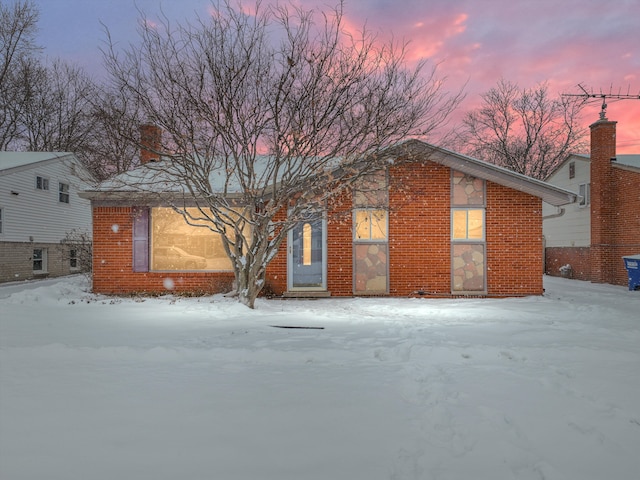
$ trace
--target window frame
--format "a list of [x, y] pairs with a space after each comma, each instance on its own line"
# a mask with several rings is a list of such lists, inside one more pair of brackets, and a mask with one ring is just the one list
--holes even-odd
[[70, 185], [67, 183], [61, 182], [57, 182], [59, 183], [58, 194], [58, 199], [59, 203], [70, 204]]
[[[591, 190], [589, 181], [578, 185], [578, 195], [582, 198], [578, 203], [578, 208], [587, 208], [590, 204]], [[579, 193], [584, 189], [584, 194]]]
[[4, 210], [2, 206], [0, 206], [0, 234], [1, 236], [4, 232]]
[[[452, 295], [486, 295], [488, 291], [487, 280], [487, 228], [486, 216], [487, 204], [487, 184], [486, 180], [458, 171], [451, 169], [451, 179], [450, 186], [451, 190], [450, 209], [450, 275], [451, 273], [450, 286]], [[458, 263], [456, 254], [457, 246], [474, 249], [474, 247], [478, 247], [481, 251], [483, 268], [482, 275], [482, 288], [475, 290], [455, 289], [456, 283], [456, 273], [459, 268], [463, 268], [467, 271], [467, 266], [455, 268]], [[467, 185], [472, 184], [477, 180], [482, 180], [482, 190], [481, 194], [482, 202], [477, 202], [473, 203], [471, 200], [471, 193], [465, 192], [466, 199], [456, 199], [454, 193], [457, 185], [467, 177], [471, 179], [471, 182], [467, 181]], [[469, 212], [474, 210], [482, 211], [482, 233], [481, 238], [469, 238]], [[467, 213], [465, 226], [466, 234], [464, 238], [454, 238], [454, 213], [462, 211]], [[462, 178], [456, 183], [455, 178], [462, 174]], [[471, 252], [472, 256], [479, 251]]]
[[[363, 177], [360, 181], [361, 188], [355, 187], [353, 193], [352, 224], [352, 239], [353, 261], [352, 275], [353, 285], [353, 294], [359, 296], [389, 295], [390, 288], [389, 236], [389, 186], [388, 171], [380, 170]], [[384, 288], [376, 290], [358, 290], [358, 276], [366, 272], [359, 271], [358, 266], [363, 260], [359, 258], [360, 252], [366, 245], [368, 257], [370, 249], [377, 247], [383, 250], [385, 274]], [[369, 227], [369, 233], [367, 237], [358, 237], [358, 216], [363, 212], [367, 212]], [[373, 219], [377, 212], [382, 212], [384, 216], [383, 228], [384, 238], [374, 238], [374, 224]], [[376, 255], [380, 255], [380, 249], [372, 258], [377, 261]], [[380, 224], [380, 220], [376, 219], [376, 224]]]
[[[388, 228], [389, 230], [389, 214], [388, 209], [374, 207], [370, 208], [353, 208], [353, 243], [379, 243], [381, 242], [388, 243], [389, 235]], [[376, 212], [384, 212], [384, 238], [373, 238], [373, 223], [372, 219]], [[358, 238], [358, 213], [362, 213], [364, 212], [368, 213], [369, 233], [368, 237]], [[378, 220], [375, 224], [379, 224]]]
[[[47, 248], [41, 247], [35, 247], [32, 251], [32, 272], [37, 275], [48, 274], [48, 255]], [[42, 268], [36, 269], [36, 262], [40, 262], [40, 267]], [[36, 258], [36, 251], [40, 251], [39, 258]]]
[[[486, 208], [472, 207], [451, 207], [451, 242], [472, 243], [484, 242], [486, 239]], [[470, 237], [469, 235], [470, 227], [469, 229], [470, 217], [469, 212], [476, 211], [481, 212], [482, 218], [481, 226], [482, 234], [480, 237]], [[455, 237], [454, 218], [456, 212], [466, 212], [465, 227], [466, 233], [464, 237]]]
[[68, 255], [69, 261], [69, 267], [71, 271], [76, 271], [80, 269], [78, 255], [78, 250], [75, 248], [70, 248], [69, 251]]
[[42, 175], [36, 175], [35, 180], [35, 189], [41, 191], [50, 191], [50, 178], [46, 176]]
[[[228, 267], [224, 268], [194, 268], [168, 269], [156, 268], [158, 260], [154, 249], [159, 248], [177, 249], [181, 250], [188, 255], [205, 258], [208, 262], [211, 258], [204, 255], [196, 255], [185, 250], [182, 245], [159, 245], [155, 243], [158, 241], [155, 226], [158, 218], [153, 215], [161, 209], [174, 211], [172, 212], [184, 222], [184, 227], [196, 229], [207, 232], [213, 238], [222, 234], [213, 231], [205, 226], [201, 227], [191, 226], [186, 222], [182, 214], [174, 210], [172, 207], [161, 205], [148, 208], [147, 231], [142, 233], [146, 238], [147, 262], [145, 271], [154, 272], [217, 272], [225, 273], [234, 272], [233, 267], [232, 260], [225, 256], [224, 258], [230, 262]], [[183, 208], [187, 209], [198, 209], [197, 205], [186, 207]], [[189, 237], [193, 235], [186, 233], [182, 234]], [[138, 271], [144, 271], [141, 267]]]

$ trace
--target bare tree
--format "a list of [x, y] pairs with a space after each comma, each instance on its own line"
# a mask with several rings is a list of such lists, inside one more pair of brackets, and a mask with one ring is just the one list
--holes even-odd
[[72, 268], [77, 270], [85, 275], [89, 279], [91, 279], [92, 267], [92, 236], [91, 232], [81, 229], [73, 229], [65, 233], [65, 237], [60, 242], [60, 252], [63, 258], [69, 261]]
[[547, 84], [543, 83], [531, 89], [521, 88], [516, 84], [503, 79], [498, 82], [497, 86], [482, 94], [482, 106], [466, 115], [463, 121], [464, 126], [460, 143], [465, 152], [478, 158], [535, 178], [544, 179], [571, 152], [579, 152], [585, 149], [586, 130], [583, 128], [580, 115], [583, 104], [580, 99], [573, 99], [562, 97], [555, 99], [550, 97]]
[[94, 83], [82, 69], [56, 59], [50, 66], [35, 64], [30, 69], [32, 78], [23, 81], [29, 93], [22, 106], [21, 122], [24, 126], [23, 140], [26, 148], [31, 151], [67, 151], [82, 154], [88, 149], [87, 136], [93, 131], [95, 121], [92, 114], [92, 103], [96, 90]]
[[15, 1], [11, 4], [0, 3], [0, 149], [4, 150], [14, 143], [21, 133], [20, 118], [21, 112], [20, 108], [26, 96], [24, 81], [25, 77], [29, 74], [32, 63], [33, 54], [39, 50], [35, 43], [35, 36], [39, 14], [38, 10], [30, 0]]
[[[173, 195], [163, 197], [193, 225], [203, 225], [220, 234], [226, 252], [232, 262], [240, 301], [251, 308], [264, 283], [266, 268], [291, 228], [335, 202], [359, 177], [385, 166], [384, 148], [410, 136], [425, 136], [440, 126], [461, 98], [444, 91], [443, 83], [421, 62], [412, 70], [405, 65], [405, 44], [383, 43], [365, 29], [358, 34], [348, 34], [340, 5], [331, 11], [315, 12], [292, 6], [263, 7], [258, 1], [251, 16], [227, 2], [213, 3], [210, 17], [173, 27], [166, 18], [158, 25], [142, 20], [139, 45], [118, 52], [110, 38], [104, 58], [116, 91], [125, 92], [141, 106], [145, 119], [163, 129], [163, 147], [156, 152], [169, 160], [151, 163], [129, 177], [142, 181], [135, 188], [153, 190], [152, 182], [159, 182], [162, 192], [173, 191]], [[186, 207], [196, 205], [196, 213]]]
[[87, 145], [81, 157], [84, 163], [97, 179], [103, 180], [128, 171], [139, 165], [139, 127], [145, 120], [136, 99], [106, 85], [100, 85], [92, 101], [91, 115], [94, 122], [94, 128], [86, 135], [85, 140]]

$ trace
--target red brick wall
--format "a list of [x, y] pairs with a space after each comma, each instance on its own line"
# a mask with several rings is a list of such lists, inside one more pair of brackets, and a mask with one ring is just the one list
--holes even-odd
[[451, 289], [450, 248], [450, 168], [431, 162], [399, 165], [390, 169], [389, 202], [389, 262], [390, 294], [394, 296], [403, 296], [414, 295], [419, 291], [432, 295], [449, 294]]
[[614, 244], [611, 248], [611, 256], [610, 273], [611, 283], [619, 285], [628, 285], [628, 275], [621, 256], [640, 254], [640, 172], [632, 171], [613, 167], [612, 172], [612, 178], [614, 185], [615, 223], [613, 229]]
[[570, 278], [587, 281], [591, 279], [590, 247], [548, 247], [545, 251], [545, 274], [555, 276], [563, 276], [559, 268], [568, 264], [572, 267]]
[[616, 156], [616, 122], [601, 120], [590, 126], [591, 130], [591, 281], [597, 283], [608, 283], [620, 285], [628, 285], [628, 279], [622, 256], [640, 253], [640, 172], [616, 167], [612, 165], [611, 158]]
[[[158, 294], [176, 292], [213, 293], [230, 291], [233, 280], [233, 273], [175, 273], [133, 272], [132, 239], [133, 216], [131, 207], [93, 207], [93, 290], [98, 293], [115, 294], [127, 294], [131, 293]], [[166, 285], [173, 285], [173, 289], [167, 289]]]
[[[436, 296], [451, 295], [450, 168], [430, 162], [391, 167], [389, 194], [389, 287], [391, 296], [409, 296], [421, 294]], [[487, 285], [489, 296], [542, 294], [542, 227], [540, 199], [487, 181], [486, 238]], [[171, 277], [177, 291], [195, 290], [201, 292], [227, 291], [232, 281], [232, 273], [187, 273], [178, 275], [163, 273], [133, 273], [132, 268], [132, 209], [127, 207], [94, 207], [94, 291], [106, 293], [149, 292], [159, 293], [166, 292], [163, 281]], [[332, 296], [353, 296], [353, 257], [351, 195], [346, 193], [330, 210], [327, 221], [328, 252], [327, 285]], [[266, 293], [281, 294], [287, 290], [287, 244], [284, 240], [279, 252], [267, 268]]]
[[488, 292], [489, 296], [508, 295], [538, 295], [543, 293], [542, 274], [543, 276], [542, 203], [541, 199], [491, 182], [487, 182], [486, 238], [487, 242], [487, 276]]
[[[450, 189], [450, 168], [431, 162], [424, 162], [392, 167], [390, 173], [389, 198], [389, 290], [391, 296], [419, 296], [418, 292], [431, 296], [451, 296]], [[488, 182], [487, 187], [487, 267], [488, 296], [542, 294], [542, 235], [541, 202], [539, 198]], [[328, 289], [333, 296], [353, 296], [353, 256], [351, 204], [347, 194], [339, 203], [339, 212], [328, 217]], [[268, 269], [268, 283], [274, 294], [279, 295], [286, 291], [286, 245], [284, 244]]]

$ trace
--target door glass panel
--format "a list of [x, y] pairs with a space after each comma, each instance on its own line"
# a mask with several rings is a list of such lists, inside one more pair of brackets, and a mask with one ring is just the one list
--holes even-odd
[[312, 235], [313, 231], [312, 227], [310, 223], [305, 223], [303, 227], [303, 233], [302, 231], [303, 239], [303, 265], [307, 266], [311, 265], [312, 259]]
[[292, 275], [292, 288], [298, 288], [323, 287], [323, 230], [322, 232], [323, 223], [322, 218], [308, 222], [300, 223], [293, 228], [292, 233], [292, 249], [291, 253]]

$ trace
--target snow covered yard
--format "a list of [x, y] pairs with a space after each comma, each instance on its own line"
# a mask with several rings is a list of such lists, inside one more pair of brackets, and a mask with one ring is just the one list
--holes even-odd
[[[256, 312], [220, 296], [201, 298], [120, 299], [89, 294], [82, 276], [68, 279], [0, 287], [0, 479], [105, 479], [337, 480], [412, 479], [633, 479], [640, 471], [640, 293], [617, 287], [546, 277], [545, 297], [501, 300], [383, 299], [259, 300]], [[276, 328], [272, 325], [318, 327], [313, 329]]]

